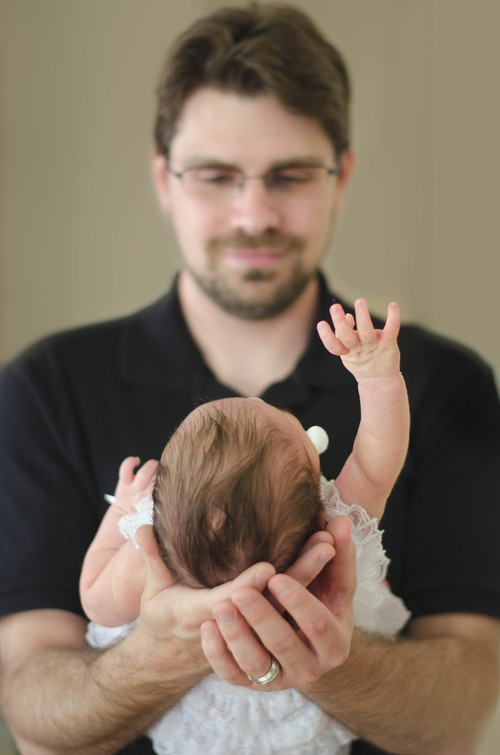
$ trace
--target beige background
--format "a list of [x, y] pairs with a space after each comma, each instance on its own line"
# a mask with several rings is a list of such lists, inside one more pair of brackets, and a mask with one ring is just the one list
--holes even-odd
[[[149, 175], [154, 87], [167, 45], [192, 19], [224, 3], [196, 0], [179, 3], [157, 0], [0, 0], [0, 363], [35, 339], [54, 330], [130, 311], [162, 293], [176, 268], [177, 258], [170, 229], [156, 208]], [[500, 9], [496, 0], [299, 0], [345, 54], [354, 80], [353, 139], [358, 155], [357, 171], [326, 267], [331, 283], [347, 297], [363, 295], [380, 311], [392, 298], [400, 301], [405, 319], [416, 321], [475, 346], [496, 368], [500, 369], [497, 304], [499, 240], [500, 110], [498, 95]], [[481, 749], [481, 755], [497, 755], [500, 739], [500, 720]], [[6, 743], [0, 751], [4, 755], [11, 751]]]

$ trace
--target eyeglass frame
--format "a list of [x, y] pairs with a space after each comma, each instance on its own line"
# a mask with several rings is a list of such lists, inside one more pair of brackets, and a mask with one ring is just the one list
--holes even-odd
[[263, 174], [259, 175], [245, 174], [241, 169], [220, 165], [204, 165], [189, 167], [181, 171], [173, 171], [167, 163], [167, 172], [182, 181], [186, 173], [205, 170], [210, 170], [230, 173], [240, 176], [239, 182], [231, 189], [235, 188], [242, 191], [246, 182], [250, 180], [263, 180], [267, 191], [273, 192], [268, 182], [273, 175], [282, 171], [297, 169], [318, 169], [326, 171], [326, 176], [339, 175], [341, 165], [338, 164], [334, 167], [329, 167], [325, 165], [312, 163], [297, 163], [285, 164], [271, 168]]

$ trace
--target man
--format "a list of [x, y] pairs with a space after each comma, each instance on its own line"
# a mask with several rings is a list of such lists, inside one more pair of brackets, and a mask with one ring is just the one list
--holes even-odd
[[[269, 669], [272, 689], [294, 687], [378, 749], [401, 753], [472, 753], [496, 698], [500, 604], [497, 545], [499, 480], [500, 411], [490, 371], [474, 355], [412, 327], [401, 331], [400, 346], [414, 420], [409, 457], [384, 515], [385, 544], [392, 559], [389, 581], [414, 614], [405, 636], [395, 644], [352, 630], [351, 603], [356, 579], [346, 523], [318, 535], [288, 575], [274, 575], [271, 566], [256, 565], [233, 585], [193, 593], [172, 584], [148, 531], [141, 536], [149, 573], [138, 627], [120, 644], [102, 653], [88, 652], [77, 589], [81, 560], [104, 512], [103, 494], [113, 489], [120, 460], [130, 454], [156, 459], [171, 431], [198, 402], [225, 396], [255, 395], [294, 412], [304, 426], [324, 425], [332, 441], [321, 462], [326, 477], [335, 477], [350, 449], [358, 421], [356, 388], [311, 334], [316, 321], [324, 317], [332, 298], [317, 271], [354, 167], [347, 126], [348, 80], [341, 58], [297, 9], [252, 8], [221, 11], [193, 26], [175, 45], [160, 84], [153, 173], [161, 208], [173, 217], [182, 255], [181, 273], [167, 297], [135, 316], [54, 337], [30, 350], [5, 370], [1, 386], [0, 441], [3, 549], [0, 637], [3, 709], [22, 753], [151, 753], [150, 742], [139, 735], [211, 670], [235, 684], [250, 686], [248, 675], [264, 682]], [[288, 623], [260, 592], [266, 587], [295, 621]], [[357, 743], [352, 752], [373, 752], [369, 744]]]

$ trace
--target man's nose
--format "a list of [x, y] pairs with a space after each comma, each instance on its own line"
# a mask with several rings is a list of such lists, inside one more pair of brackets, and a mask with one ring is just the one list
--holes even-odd
[[278, 200], [269, 191], [264, 181], [260, 178], [249, 178], [243, 184], [237, 197], [233, 200], [231, 208], [232, 213], [231, 224], [234, 229], [238, 229], [249, 235], [258, 235], [269, 229], [275, 229], [279, 227], [281, 220], [281, 213]]

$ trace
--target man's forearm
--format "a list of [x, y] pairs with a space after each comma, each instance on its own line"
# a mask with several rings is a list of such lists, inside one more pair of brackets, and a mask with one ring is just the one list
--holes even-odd
[[15, 671], [3, 679], [3, 708], [5, 716], [24, 755], [75, 753], [102, 755], [114, 753], [146, 731], [154, 720], [175, 703], [194, 684], [204, 675], [206, 662], [200, 658], [199, 662], [188, 656], [179, 648], [166, 659], [146, 657], [143, 646], [131, 637], [107, 651], [82, 651], [60, 648], [46, 648], [41, 650]]
[[405, 638], [393, 642], [355, 632], [350, 658], [344, 665], [327, 674], [303, 693], [362, 738], [383, 749], [403, 755], [446, 755], [470, 755], [476, 751], [477, 742], [496, 700], [498, 680], [497, 661], [494, 643], [477, 645], [472, 640], [457, 636], [438, 636], [419, 639]]
[[[141, 734], [211, 670], [200, 643], [200, 625], [211, 617], [212, 607], [230, 596], [235, 588], [247, 585], [262, 591], [274, 573], [273, 566], [260, 564], [249, 568], [233, 581], [209, 590], [194, 590], [176, 584], [162, 561], [152, 527], [141, 527], [137, 536], [145, 557], [146, 581], [141, 603], [141, 619], [137, 627], [119, 644], [103, 652], [90, 651], [85, 641], [86, 621], [73, 613], [53, 609], [24, 611], [0, 619], [0, 680], [2, 687], [2, 704], [7, 721], [24, 755], [58, 755], [64, 753], [103, 755], [114, 753]], [[316, 549], [312, 549], [306, 560], [310, 563]]]

